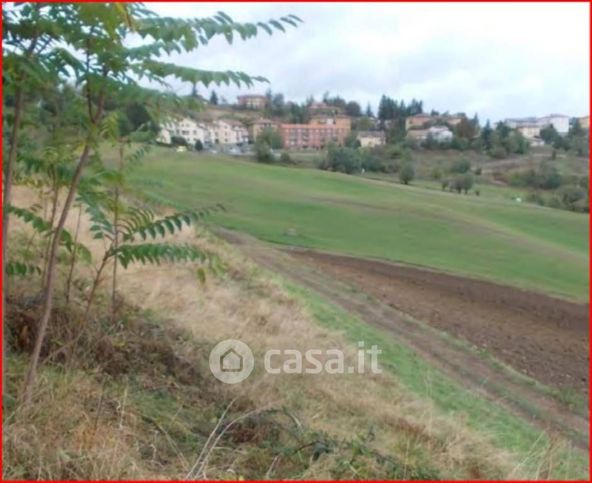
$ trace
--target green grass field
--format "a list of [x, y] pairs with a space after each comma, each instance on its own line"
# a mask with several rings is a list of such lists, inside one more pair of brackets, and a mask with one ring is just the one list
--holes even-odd
[[143, 166], [131, 176], [132, 185], [138, 192], [155, 202], [183, 209], [192, 209], [222, 202], [228, 212], [212, 215], [209, 222], [246, 232], [268, 241], [386, 259], [436, 268], [578, 299], [586, 299], [588, 291], [588, 218], [584, 215], [505, 200], [500, 196], [462, 196], [420, 186], [414, 187], [309, 169], [296, 169], [265, 165], [213, 155], [175, 152], [169, 149], [157, 148], [145, 159]]

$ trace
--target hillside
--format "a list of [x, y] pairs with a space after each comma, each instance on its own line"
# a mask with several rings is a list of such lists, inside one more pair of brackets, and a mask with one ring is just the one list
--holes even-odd
[[222, 203], [227, 211], [211, 217], [211, 222], [252, 234], [261, 239], [287, 245], [295, 245], [409, 263], [467, 275], [581, 300], [587, 296], [588, 233], [587, 218], [583, 215], [488, 197], [464, 197], [449, 193], [313, 170], [268, 166], [212, 155], [174, 152], [166, 149], [155, 149], [132, 179], [137, 191], [155, 203], [187, 209]]
[[[94, 324], [76, 348], [43, 365], [35, 405], [27, 412], [15, 412], [12, 400], [8, 402], [4, 438], [5, 477], [19, 479], [36, 477], [77, 479], [182, 478], [188, 475], [216, 479], [313, 479], [579, 478], [588, 471], [582, 452], [560, 437], [550, 438], [511, 410], [488, 400], [478, 391], [470, 391], [417, 354], [400, 339], [386, 339], [382, 329], [373, 328], [317, 294], [257, 266], [240, 251], [207, 232], [185, 229], [176, 241], [193, 243], [221, 258], [222, 272], [209, 272], [204, 284], [195, 277], [196, 265], [134, 266], [120, 273], [121, 298], [117, 325], [109, 324], [104, 293], [92, 315]], [[210, 346], [227, 337], [240, 337], [259, 356], [269, 348], [341, 348], [350, 357], [354, 356], [358, 339], [380, 344], [384, 351], [383, 374], [330, 376], [274, 375], [258, 370], [240, 386], [219, 385], [206, 366]], [[13, 395], [25, 368], [29, 329], [37, 310], [29, 279], [11, 286], [9, 321], [13, 333], [8, 387]], [[45, 354], [67, 345], [70, 324], [80, 316], [78, 307], [86, 290], [90, 267], [80, 267], [72, 307], [60, 298]], [[101, 253], [101, 241], [90, 238], [91, 222], [85, 215], [81, 221], [81, 239], [97, 258]], [[36, 202], [29, 189], [18, 188], [15, 201], [22, 207]], [[29, 238], [28, 230], [17, 222], [11, 236], [14, 241]], [[73, 215], [66, 224], [72, 231], [78, 222]], [[59, 416], [67, 406], [70, 418]]]

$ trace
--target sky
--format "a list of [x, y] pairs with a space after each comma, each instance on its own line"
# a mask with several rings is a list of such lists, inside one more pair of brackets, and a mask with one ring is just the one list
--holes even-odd
[[[237, 21], [264, 21], [293, 13], [304, 21], [297, 29], [289, 28], [285, 34], [278, 32], [269, 37], [263, 30], [257, 38], [243, 42], [238, 39], [231, 46], [222, 38], [213, 39], [209, 45], [187, 54], [171, 56], [170, 61], [197, 68], [217, 70], [238, 70], [266, 77], [271, 84], [259, 84], [250, 89], [214, 88], [232, 103], [240, 93], [264, 93], [267, 89], [284, 94], [287, 100], [302, 102], [312, 94], [319, 101], [326, 92], [359, 102], [364, 108], [368, 102], [375, 111], [382, 94], [408, 101], [414, 98], [424, 100], [424, 110], [475, 113], [483, 120], [498, 121], [509, 117], [538, 116], [554, 113], [581, 116], [589, 114], [590, 48], [589, 3], [424, 3], [220, 3], [201, 3], [150, 3], [148, 7], [163, 16], [192, 17], [210, 16], [221, 10]], [[173, 84], [173, 89], [179, 93], [189, 92], [191, 87]], [[198, 92], [207, 96], [212, 91], [203, 87]]]

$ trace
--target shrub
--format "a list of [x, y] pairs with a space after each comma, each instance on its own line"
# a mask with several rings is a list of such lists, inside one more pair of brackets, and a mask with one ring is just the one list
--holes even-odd
[[457, 175], [454, 179], [452, 185], [454, 190], [460, 194], [463, 190], [466, 195], [474, 183], [474, 179], [472, 174], [467, 172], [467, 173]]
[[468, 172], [471, 168], [471, 164], [469, 160], [464, 158], [459, 158], [451, 163], [449, 170], [452, 173], [458, 173], [460, 174]]
[[581, 187], [573, 185], [569, 185], [561, 187], [560, 194], [562, 203], [566, 208], [571, 210], [575, 210], [577, 203], [584, 199], [587, 193]]
[[187, 141], [184, 137], [180, 136], [172, 136], [171, 139], [171, 144], [174, 146], [188, 146], [188, 142]]
[[415, 171], [411, 163], [406, 163], [401, 166], [401, 167], [399, 171], [399, 178], [402, 183], [406, 185], [410, 183], [409, 182], [413, 180], [415, 175]]
[[284, 164], [291, 164], [292, 162], [292, 160], [289, 154], [285, 151], [281, 153], [280, 158], [280, 162]]
[[330, 146], [327, 153], [325, 162], [322, 165], [321, 169], [330, 170], [350, 174], [360, 172], [362, 168], [362, 163], [360, 153], [356, 150], [351, 148]]
[[267, 142], [258, 140], [255, 144], [255, 152], [256, 160], [261, 163], [271, 164], [276, 160], [271, 150], [271, 148]]

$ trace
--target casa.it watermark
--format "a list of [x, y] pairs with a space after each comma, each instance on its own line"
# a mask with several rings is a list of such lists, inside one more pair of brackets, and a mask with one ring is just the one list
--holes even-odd
[[[381, 373], [378, 363], [378, 357], [382, 352], [375, 344], [367, 348], [364, 341], [360, 341], [357, 345], [358, 349], [355, 357], [348, 361], [344, 352], [339, 349], [310, 349], [303, 351], [292, 349], [270, 349], [265, 352], [262, 362], [264, 370], [270, 374], [322, 374], [362, 374], [369, 373], [376, 374]], [[235, 384], [244, 381], [251, 373], [255, 366], [255, 359], [249, 346], [240, 340], [228, 339], [217, 344], [210, 353], [209, 362], [210, 368], [214, 376], [219, 380], [228, 384]]]

